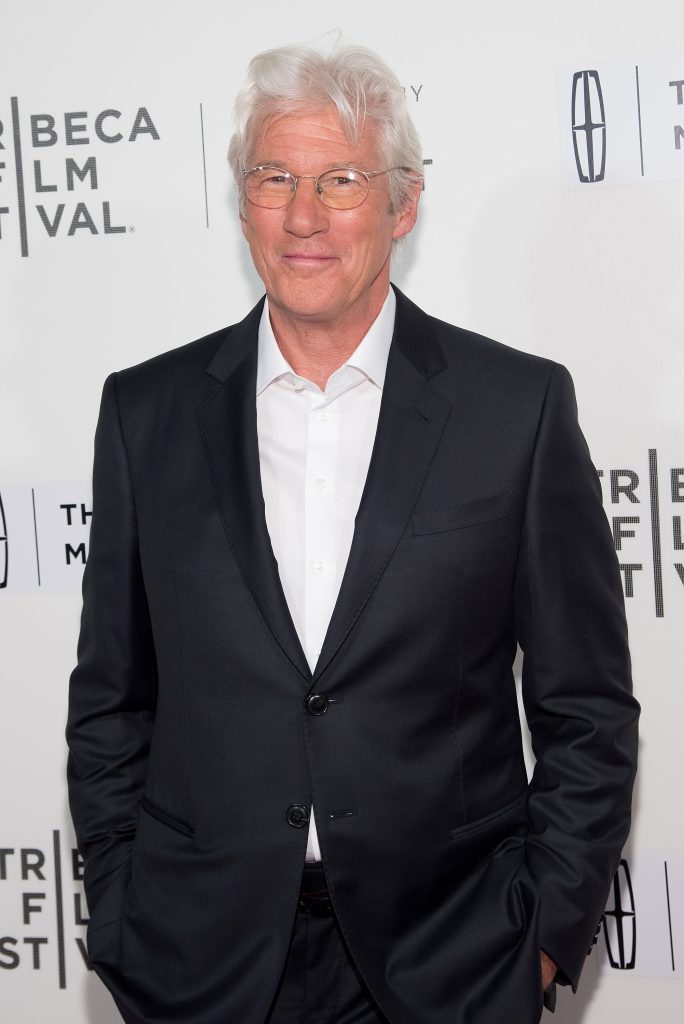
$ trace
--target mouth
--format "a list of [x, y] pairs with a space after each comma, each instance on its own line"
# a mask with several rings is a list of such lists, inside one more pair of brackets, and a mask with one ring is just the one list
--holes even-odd
[[309, 268], [322, 268], [334, 262], [335, 257], [323, 254], [300, 252], [287, 252], [281, 258], [286, 264], [294, 267]]

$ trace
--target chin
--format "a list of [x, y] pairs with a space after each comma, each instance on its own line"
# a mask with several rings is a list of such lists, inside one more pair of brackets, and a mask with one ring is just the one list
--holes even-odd
[[302, 288], [276, 293], [269, 301], [290, 315], [306, 317], [314, 317], [319, 316], [324, 318], [335, 315], [343, 304], [339, 295], [315, 294], [304, 282]]

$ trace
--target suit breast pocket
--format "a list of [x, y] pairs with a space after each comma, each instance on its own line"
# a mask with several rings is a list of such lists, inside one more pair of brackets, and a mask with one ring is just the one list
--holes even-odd
[[514, 491], [505, 492], [468, 502], [414, 512], [412, 518], [412, 531], [414, 536], [432, 534], [465, 529], [498, 521], [512, 515], [515, 507]]

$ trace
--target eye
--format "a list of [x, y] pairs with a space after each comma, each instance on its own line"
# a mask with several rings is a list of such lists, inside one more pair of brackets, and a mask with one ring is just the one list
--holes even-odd
[[344, 189], [358, 187], [363, 176], [357, 171], [351, 168], [334, 168], [324, 174], [320, 177], [319, 182], [324, 188]]
[[292, 186], [293, 178], [287, 171], [282, 168], [265, 166], [256, 168], [249, 173], [247, 177], [247, 181], [248, 187], [255, 188], [275, 188], [282, 187], [287, 188]]
[[295, 180], [291, 174], [282, 167], [263, 165], [254, 168], [247, 172], [245, 182], [245, 189], [247, 198], [256, 205], [274, 209], [286, 206], [294, 191]]
[[356, 179], [342, 174], [336, 174], [327, 178], [326, 179], [326, 185], [330, 184], [336, 187], [343, 187], [356, 184]]
[[343, 168], [333, 168], [321, 175], [318, 184], [318, 188], [322, 201], [328, 206], [334, 209], [350, 209], [361, 204], [368, 191], [368, 179], [363, 173], [353, 168], [341, 167]]

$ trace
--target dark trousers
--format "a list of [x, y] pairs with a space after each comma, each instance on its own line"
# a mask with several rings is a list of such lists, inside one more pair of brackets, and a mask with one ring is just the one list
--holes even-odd
[[265, 1024], [389, 1024], [377, 1008], [350, 955], [328, 898], [321, 866], [305, 865], [302, 887], [302, 893], [284, 969], [272, 1007]]

